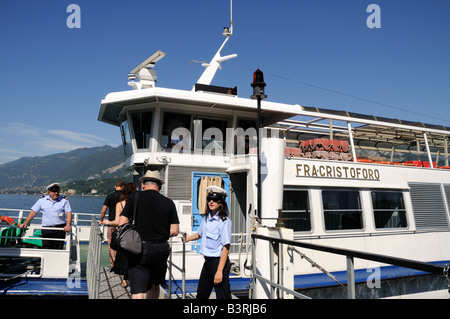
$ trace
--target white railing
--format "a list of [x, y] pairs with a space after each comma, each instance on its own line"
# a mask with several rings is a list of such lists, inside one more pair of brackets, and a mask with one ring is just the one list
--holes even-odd
[[100, 274], [101, 262], [101, 253], [102, 243], [104, 239], [103, 233], [100, 228], [96, 219], [93, 215], [91, 221], [90, 237], [88, 253], [87, 260], [86, 271], [88, 291], [89, 299], [98, 299], [99, 295]]
[[[181, 272], [182, 278], [182, 285], [181, 289], [182, 299], [186, 299], [186, 245], [185, 241], [186, 233], [180, 231], [181, 238], [182, 248], [181, 252], [179, 251], [173, 251], [174, 248], [173, 243], [173, 238], [170, 238], [170, 243], [171, 251], [169, 256], [168, 265], [169, 274], [168, 291], [169, 296], [173, 295], [172, 294], [172, 277], [173, 273], [172, 269], [175, 268]], [[173, 261], [172, 257], [174, 253], [181, 253], [182, 255], [182, 262], [181, 266], [176, 265]]]
[[[74, 225], [71, 232], [66, 233], [66, 237], [61, 239], [51, 238], [44, 238], [36, 232], [43, 230], [63, 230], [63, 228], [43, 227], [35, 221], [25, 229], [22, 229], [17, 226], [19, 222], [24, 220], [24, 213], [27, 210], [15, 209], [0, 209], [0, 215], [10, 217], [14, 219], [14, 223], [10, 224], [6, 221], [0, 223], [0, 245], [1, 255], [6, 258], [17, 259], [32, 259], [36, 264], [33, 271], [27, 272], [27, 277], [33, 277], [37, 278], [46, 277], [59, 278], [68, 276], [70, 271], [80, 272], [80, 252], [77, 246], [78, 232], [78, 228]], [[53, 241], [58, 241], [66, 244], [61, 250], [49, 249], [35, 249], [42, 246], [42, 240]], [[16, 274], [7, 272], [1, 275], [3, 277], [9, 277]], [[74, 254], [71, 262], [71, 252]], [[45, 268], [43, 262], [45, 259]]]

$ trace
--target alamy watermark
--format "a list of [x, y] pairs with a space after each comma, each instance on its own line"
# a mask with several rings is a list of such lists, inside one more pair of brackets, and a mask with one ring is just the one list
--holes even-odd
[[368, 277], [366, 281], [367, 286], [369, 289], [380, 288], [381, 288], [381, 270], [379, 266], [371, 265], [369, 265], [366, 270], [366, 272], [371, 273]]
[[371, 13], [367, 18], [366, 23], [367, 27], [371, 29], [378, 28], [376, 29], [381, 28], [381, 9], [379, 5], [375, 4], [371, 4], [367, 7], [366, 11], [367, 13]]
[[79, 5], [75, 4], [71, 4], [67, 7], [66, 11], [67, 13], [71, 13], [67, 18], [66, 23], [67, 27], [71, 29], [77, 28], [76, 29], [82, 28], [81, 27], [81, 9]]
[[77, 289], [81, 288], [81, 277], [79, 272], [77, 272], [77, 268], [76, 265], [70, 265], [69, 268], [69, 276], [67, 279], [66, 284], [68, 288], [72, 289], [79, 288]]
[[[368, 28], [372, 29], [377, 28], [381, 28], [381, 7], [377, 4], [369, 4], [366, 10], [367, 13], [370, 13], [366, 20], [366, 24]], [[81, 28], [81, 9], [79, 5], [75, 4], [71, 4], [67, 6], [66, 12], [71, 14], [67, 18], [66, 23], [67, 27], [71, 29], [77, 29]]]
[[[196, 155], [211, 156], [235, 156], [236, 160], [243, 159], [242, 155], [257, 154], [257, 132], [255, 128], [251, 127], [245, 130], [242, 128], [226, 128], [224, 138], [224, 133], [220, 128], [211, 127], [203, 130], [201, 121], [194, 121], [193, 134], [187, 128], [181, 127], [176, 128], [172, 131], [167, 148], [170, 148], [172, 154]], [[279, 130], [270, 130], [266, 128], [261, 128], [259, 137], [261, 140], [269, 136], [274, 137], [279, 137]]]

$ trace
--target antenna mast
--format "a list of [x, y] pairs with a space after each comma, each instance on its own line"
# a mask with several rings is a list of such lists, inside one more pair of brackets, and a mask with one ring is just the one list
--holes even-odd
[[[210, 85], [217, 71], [217, 69], [221, 69], [221, 62], [237, 57], [237, 54], [233, 54], [222, 57], [220, 54], [225, 45], [233, 33], [232, 9], [232, 0], [230, 0], [230, 27], [224, 27], [223, 34], [226, 38], [217, 52], [213, 58], [210, 63], [203, 63], [202, 66], [207, 67], [197, 82], [199, 84]], [[195, 88], [194, 86], [193, 90], [194, 92]]]

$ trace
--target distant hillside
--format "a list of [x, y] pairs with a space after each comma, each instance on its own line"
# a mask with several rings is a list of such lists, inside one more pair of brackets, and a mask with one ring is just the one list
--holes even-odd
[[[100, 146], [102, 147], [85, 148], [77, 149], [66, 153], [62, 153], [39, 157], [26, 157], [7, 163], [0, 165], [0, 193], [7, 193], [41, 192], [47, 185], [53, 182], [58, 182], [62, 184], [66, 191], [69, 187], [76, 189], [76, 185], [84, 184], [85, 189], [89, 184], [98, 185], [99, 181], [110, 179], [124, 178], [132, 176], [130, 172], [125, 170], [124, 165], [125, 159], [122, 146], [115, 148], [108, 146]], [[81, 181], [81, 183], [73, 183], [76, 181]], [[109, 192], [111, 189], [111, 185], [109, 185]]]

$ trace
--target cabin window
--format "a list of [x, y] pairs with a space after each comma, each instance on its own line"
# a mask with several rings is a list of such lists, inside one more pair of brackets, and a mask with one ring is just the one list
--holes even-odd
[[189, 114], [171, 113], [167, 111], [164, 115], [161, 142], [161, 146], [166, 149], [175, 148], [182, 150], [200, 149], [207, 150], [212, 154], [217, 151], [223, 152], [225, 145], [226, 130], [228, 121], [195, 116], [193, 117]]
[[283, 194], [283, 220], [286, 228], [290, 228], [296, 231], [311, 231], [311, 223], [309, 203], [308, 195], [308, 191], [304, 190], [285, 190]]
[[128, 121], [126, 120], [121, 122], [120, 128], [123, 146], [125, 156], [127, 157], [131, 155], [132, 153], [132, 147]]
[[256, 138], [257, 134], [256, 129], [257, 125], [256, 121], [253, 120], [239, 119], [237, 129], [233, 132], [235, 133], [234, 138], [234, 154], [242, 155], [251, 153], [252, 152], [256, 153], [257, 144], [257, 140]]
[[172, 148], [178, 144], [181, 148], [186, 149], [191, 149], [191, 136], [190, 132], [191, 126], [191, 114], [186, 114], [166, 112], [165, 111], [164, 115], [162, 131], [161, 140], [161, 147], [167, 149]]
[[134, 136], [136, 141], [136, 145], [138, 149], [149, 149], [149, 147], [152, 125], [152, 112], [141, 112], [137, 113], [132, 113], [131, 116], [133, 126]]
[[194, 134], [195, 141], [200, 141], [200, 139], [196, 138], [195, 134], [200, 134], [200, 128], [201, 130], [201, 145], [195, 145], [196, 147], [213, 152], [218, 151], [223, 151], [225, 147], [226, 130], [228, 122], [225, 120], [221, 120], [205, 118], [201, 118], [197, 117], [199, 118], [194, 119]]
[[363, 228], [361, 204], [359, 191], [353, 190], [322, 190], [322, 196], [323, 208], [326, 230], [340, 230], [361, 229]]
[[372, 191], [372, 200], [373, 210], [376, 228], [380, 229], [385, 228], [402, 228], [407, 227], [406, 212], [402, 192], [386, 191]]

